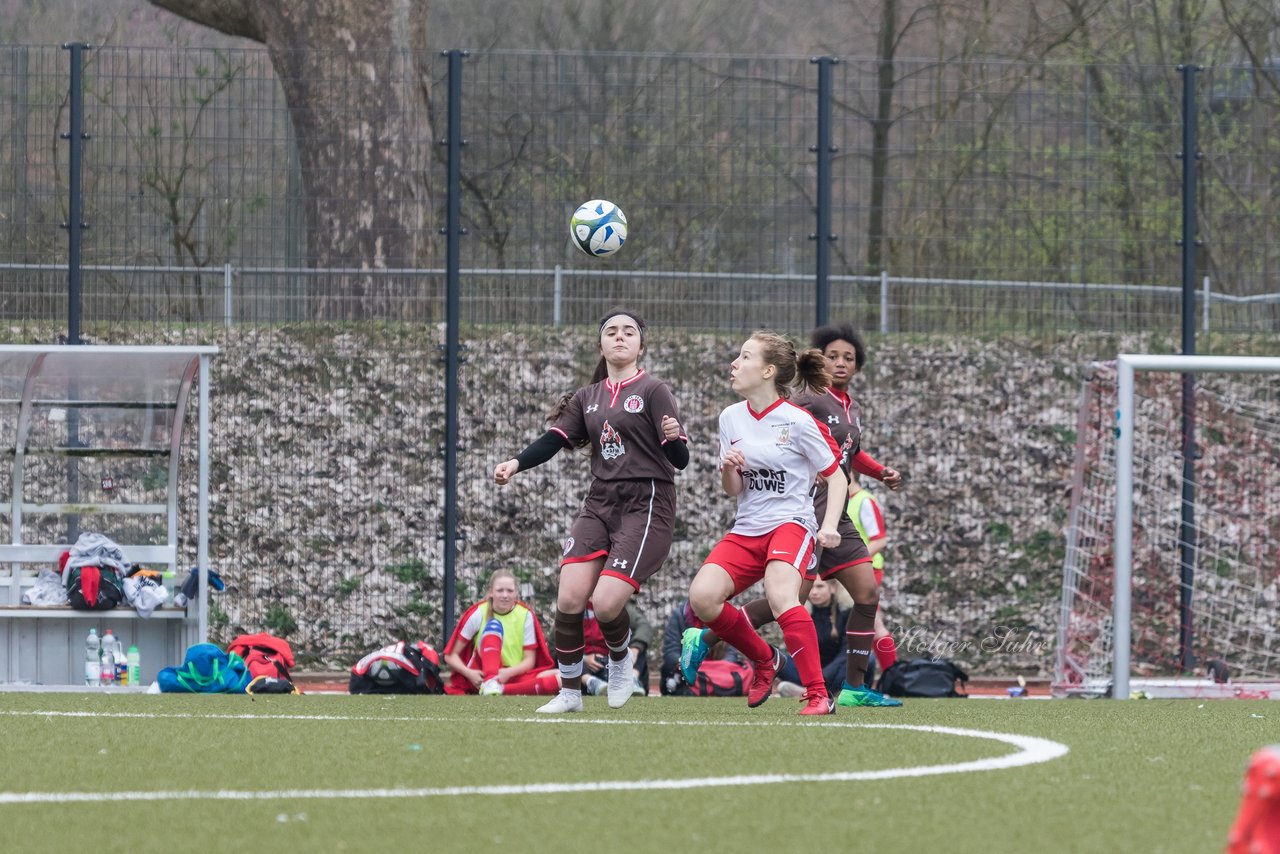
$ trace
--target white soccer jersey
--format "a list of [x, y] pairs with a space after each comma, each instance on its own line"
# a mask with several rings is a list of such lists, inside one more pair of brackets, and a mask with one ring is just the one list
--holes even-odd
[[839, 451], [828, 431], [805, 409], [781, 399], [761, 413], [753, 412], [745, 400], [725, 408], [719, 416], [720, 451], [721, 459], [732, 449], [742, 451], [747, 462], [743, 472], [744, 487], [737, 497], [737, 512], [731, 532], [752, 536], [769, 533], [785, 522], [796, 521], [816, 536], [817, 528], [811, 491], [817, 475], [830, 476], [839, 465]]

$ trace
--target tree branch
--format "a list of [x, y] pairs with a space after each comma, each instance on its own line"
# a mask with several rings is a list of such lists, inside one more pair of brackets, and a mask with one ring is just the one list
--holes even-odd
[[266, 43], [258, 11], [267, 4], [266, 0], [148, 0], [151, 4], [195, 23], [212, 28], [226, 34]]

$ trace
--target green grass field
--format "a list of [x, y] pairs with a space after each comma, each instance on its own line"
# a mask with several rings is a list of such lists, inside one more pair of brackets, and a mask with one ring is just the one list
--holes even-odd
[[547, 720], [533, 714], [539, 698], [356, 697], [324, 695], [258, 697], [0, 693], [0, 822], [7, 850], [22, 851], [520, 851], [941, 851], [1221, 851], [1235, 813], [1244, 765], [1254, 750], [1276, 740], [1280, 705], [1265, 701], [1162, 701], [910, 700], [899, 710], [848, 710], [816, 722], [796, 716], [796, 701], [775, 698], [753, 711], [741, 699], [639, 698], [617, 712], [591, 697], [585, 714]]

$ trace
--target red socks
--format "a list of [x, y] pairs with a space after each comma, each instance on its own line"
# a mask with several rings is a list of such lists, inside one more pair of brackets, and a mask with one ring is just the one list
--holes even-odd
[[802, 606], [797, 605], [780, 615], [777, 620], [782, 632], [788, 650], [795, 662], [798, 671], [809, 695], [827, 696], [816, 632], [812, 618], [808, 611]]
[[[495, 620], [486, 625], [480, 636], [479, 649], [482, 675], [485, 681], [496, 677], [501, 666], [501, 654], [503, 639], [501, 624]], [[490, 628], [496, 624], [496, 632]]]
[[[707, 623], [707, 627], [721, 639], [737, 649], [752, 662], [761, 662], [772, 661], [773, 652], [769, 646], [752, 627], [750, 621], [736, 608], [726, 601], [719, 616]], [[810, 618], [810, 631], [813, 632], [812, 623]]]

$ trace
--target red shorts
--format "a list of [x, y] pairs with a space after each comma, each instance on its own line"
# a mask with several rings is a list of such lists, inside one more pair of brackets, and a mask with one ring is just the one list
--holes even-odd
[[884, 571], [881, 567], [881, 569], [875, 569], [873, 570], [877, 586], [883, 586], [883, 581]]
[[787, 522], [770, 533], [753, 536], [729, 533], [712, 549], [703, 564], [716, 564], [729, 573], [734, 583], [734, 596], [764, 578], [766, 565], [771, 561], [781, 560], [796, 568], [801, 575], [814, 563], [814, 537], [803, 525]]

